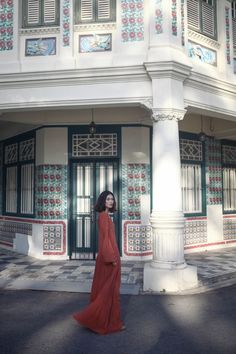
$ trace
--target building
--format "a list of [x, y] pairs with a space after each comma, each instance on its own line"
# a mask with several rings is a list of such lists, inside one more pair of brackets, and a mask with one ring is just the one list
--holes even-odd
[[212, 0], [0, 0], [0, 105], [1, 177], [0, 244], [42, 259], [94, 259], [97, 251], [96, 221], [93, 206], [100, 191], [107, 189], [114, 190], [119, 207], [115, 216], [118, 241], [122, 258], [129, 260], [154, 260], [144, 266], [144, 288], [154, 290], [166, 289], [171, 291], [192, 287], [197, 283], [196, 270], [184, 264], [184, 253], [235, 245], [236, 239], [236, 1]]

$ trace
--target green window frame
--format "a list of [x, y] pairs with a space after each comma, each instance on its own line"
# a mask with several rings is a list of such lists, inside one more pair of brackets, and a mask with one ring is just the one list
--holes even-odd
[[5, 141], [3, 145], [3, 161], [4, 159], [3, 168], [3, 215], [10, 215], [26, 217], [34, 217], [34, 204], [35, 182], [35, 134], [23, 136], [25, 137], [12, 139]]
[[195, 134], [186, 133], [180, 132], [180, 146], [181, 168], [181, 181], [182, 203], [183, 212], [185, 216], [200, 216], [205, 215], [206, 210], [205, 185], [205, 179], [204, 156], [204, 142], [200, 141]]
[[114, 22], [116, 19], [116, 0], [75, 0], [75, 23], [77, 24], [86, 23], [109, 22]]
[[217, 31], [216, 0], [187, 0], [187, 7], [188, 27], [191, 29], [213, 39], [217, 39]]
[[22, 21], [22, 27], [25, 28], [38, 27], [59, 26], [60, 16], [60, 0], [22, 0], [22, 12], [23, 16]]

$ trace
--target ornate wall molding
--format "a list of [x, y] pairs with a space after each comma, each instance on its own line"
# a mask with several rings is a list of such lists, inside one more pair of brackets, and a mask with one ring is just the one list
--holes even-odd
[[152, 111], [152, 119], [154, 122], [170, 120], [178, 121], [183, 119], [186, 113], [186, 110], [178, 109], [165, 109], [153, 108]]
[[190, 39], [198, 43], [204, 44], [205, 45], [210, 46], [215, 49], [219, 49], [220, 47], [220, 43], [214, 40], [199, 33], [192, 30], [188, 29], [188, 39]]
[[39, 28], [23, 29], [19, 30], [19, 34], [23, 36], [28, 35], [39, 35], [44, 34], [42, 35], [49, 34], [59, 34], [60, 32], [60, 28], [58, 27], [42, 27], [44, 28]]
[[104, 30], [111, 31], [116, 30], [116, 23], [96, 23], [94, 24], [88, 24], [74, 25], [74, 32], [80, 32], [95, 31], [99, 31]]

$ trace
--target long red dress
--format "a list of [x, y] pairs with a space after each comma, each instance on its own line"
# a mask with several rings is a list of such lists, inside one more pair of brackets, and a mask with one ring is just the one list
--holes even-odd
[[[100, 334], [107, 334], [112, 332], [121, 331], [123, 324], [120, 315], [120, 299], [121, 267], [119, 251], [116, 242], [114, 225], [107, 212], [101, 212], [98, 219], [99, 233], [99, 247], [92, 287], [90, 299], [90, 303], [84, 310], [73, 315], [73, 316], [81, 325], [90, 329], [91, 330]], [[111, 263], [116, 261], [116, 267]]]

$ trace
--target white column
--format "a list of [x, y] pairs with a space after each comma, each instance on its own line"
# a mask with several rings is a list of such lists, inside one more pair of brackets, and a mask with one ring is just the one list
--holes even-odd
[[182, 210], [181, 189], [181, 169], [179, 147], [178, 120], [183, 119], [186, 110], [176, 109], [154, 109], [153, 114], [153, 186], [152, 190], [153, 202], [153, 208], [150, 220], [152, 228], [153, 240], [153, 262], [145, 264], [144, 271], [144, 291], [154, 291], [177, 292], [197, 286], [197, 274], [196, 267], [189, 266], [185, 263], [184, 256], [184, 250], [183, 235], [185, 222]]

